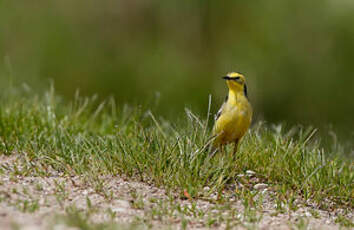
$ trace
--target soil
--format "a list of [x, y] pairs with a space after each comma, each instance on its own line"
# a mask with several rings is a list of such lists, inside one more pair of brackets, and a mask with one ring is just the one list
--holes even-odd
[[[58, 216], [65, 214], [68, 208], [75, 207], [79, 210], [95, 210], [89, 219], [96, 223], [112, 220], [122, 223], [130, 223], [139, 218], [146, 219], [150, 216], [151, 210], [158, 206], [159, 201], [166, 201], [175, 194], [169, 194], [163, 189], [144, 183], [118, 176], [102, 178], [104, 193], [98, 188], [94, 188], [86, 182], [85, 178], [77, 176], [65, 177], [59, 174], [48, 177], [10, 176], [4, 170], [0, 175], [0, 230], [21, 229], [25, 230], [40, 229], [76, 229], [59, 222], [55, 222]], [[308, 229], [340, 229], [339, 225], [334, 222], [340, 211], [334, 212], [327, 212], [309, 206], [300, 208], [298, 210], [274, 215], [276, 213], [274, 201], [266, 194], [263, 203], [262, 219], [252, 226], [261, 229], [291, 229], [294, 224], [304, 221], [308, 224]], [[174, 202], [190, 207], [194, 201], [197, 208], [206, 212], [213, 212], [215, 206], [214, 202], [203, 200], [190, 200], [176, 198]], [[163, 219], [151, 218], [153, 229], [162, 226], [171, 226], [180, 229], [181, 225], [181, 219], [172, 216]], [[190, 218], [187, 229], [208, 229], [202, 220]], [[10, 157], [0, 156], [0, 162], [1, 168], [8, 168], [15, 163], [17, 157]], [[244, 208], [241, 202], [234, 198], [229, 199], [234, 199], [232, 203], [237, 209], [241, 219]], [[212, 225], [210, 229], [225, 229], [226, 225]], [[246, 229], [247, 225], [239, 225], [234, 229]], [[266, 186], [259, 186], [259, 189], [263, 189], [263, 193], [267, 194]], [[317, 213], [315, 218], [311, 213]], [[352, 214], [349, 218], [353, 219]]]

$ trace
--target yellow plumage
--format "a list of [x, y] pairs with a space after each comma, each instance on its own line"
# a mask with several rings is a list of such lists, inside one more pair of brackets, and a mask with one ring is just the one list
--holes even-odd
[[223, 104], [216, 117], [215, 124], [213, 130], [213, 134], [215, 138], [213, 145], [213, 149], [220, 148], [227, 144], [231, 143], [235, 143], [234, 154], [237, 150], [237, 147], [240, 140], [244, 135], [248, 129], [251, 123], [252, 117], [252, 108], [248, 100], [247, 95], [247, 88], [245, 78], [242, 74], [232, 72], [228, 74], [224, 78], [226, 81], [229, 89], [228, 96], [224, 104]]

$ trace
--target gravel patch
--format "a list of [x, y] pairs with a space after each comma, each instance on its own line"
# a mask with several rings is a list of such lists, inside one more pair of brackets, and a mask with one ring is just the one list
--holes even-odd
[[[185, 216], [189, 224], [187, 229], [225, 229], [227, 224], [211, 224], [206, 226], [206, 218], [212, 216], [229, 216], [227, 209], [223, 210], [216, 204], [217, 194], [212, 194], [209, 199], [194, 200], [177, 198], [176, 194], [146, 183], [135, 181], [119, 176], [111, 176], [98, 179], [102, 182], [101, 188], [88, 183], [87, 178], [78, 176], [64, 177], [59, 174], [54, 176], [46, 177], [16, 176], [9, 176], [5, 169], [16, 163], [16, 158], [0, 156], [0, 164], [4, 170], [0, 175], [0, 229], [7, 230], [16, 227], [23, 230], [40, 229], [73, 229], [61, 223], [52, 224], [56, 216], [65, 214], [68, 208], [75, 207], [79, 210], [96, 210], [90, 218], [93, 222], [98, 223], [112, 220], [122, 223], [130, 223], [138, 219], [151, 221], [152, 226], [171, 226], [179, 229], [183, 222], [180, 212], [173, 206], [177, 205], [181, 207], [198, 210], [205, 213], [205, 217]], [[257, 183], [253, 189], [258, 191], [263, 195], [262, 210], [253, 215], [258, 219], [254, 221], [249, 221], [242, 201], [232, 196], [226, 197], [230, 202], [232, 210], [236, 210], [233, 217], [241, 221], [234, 229], [246, 229], [253, 226], [259, 229], [291, 229], [295, 226], [303, 224], [309, 229], [340, 229], [339, 225], [334, 222], [341, 210], [330, 212], [323, 211], [310, 206], [302, 207], [295, 211], [291, 211], [285, 207], [285, 212], [277, 212], [275, 202], [267, 184]], [[153, 215], [156, 210], [161, 211], [161, 219]], [[208, 192], [211, 188], [205, 187], [203, 191]], [[254, 176], [254, 172], [248, 171], [247, 174]], [[350, 214], [349, 218], [353, 219], [354, 215]]]

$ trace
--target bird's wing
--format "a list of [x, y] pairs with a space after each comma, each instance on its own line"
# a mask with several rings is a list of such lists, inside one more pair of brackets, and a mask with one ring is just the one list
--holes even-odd
[[228, 96], [226, 96], [225, 100], [221, 107], [216, 114], [214, 118], [215, 118], [215, 121], [217, 121], [221, 115], [223, 111], [225, 105], [228, 99]]

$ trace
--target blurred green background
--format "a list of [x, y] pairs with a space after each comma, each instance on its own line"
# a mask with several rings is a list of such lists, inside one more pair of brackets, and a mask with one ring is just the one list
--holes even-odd
[[226, 72], [237, 71], [245, 74], [248, 80], [251, 101], [254, 106], [256, 119], [264, 119], [270, 122], [280, 122], [310, 124], [317, 126], [332, 125], [348, 136], [353, 137], [354, 115], [354, 0], [309, 0], [286, 1], [282, 0], [264, 1], [256, 0], [252, 1], [178, 0], [49, 0], [0, 0], [0, 76], [2, 84], [10, 78], [17, 84], [23, 82], [35, 87], [36, 83], [47, 84], [49, 79], [53, 79], [58, 92], [70, 100], [78, 87], [83, 95], [99, 94], [102, 99], [112, 94], [121, 103], [145, 103], [150, 100], [159, 100], [157, 111], [165, 116], [181, 115], [186, 106], [202, 114], [206, 114], [209, 94], [213, 94], [213, 112], [219, 106], [226, 94], [226, 87], [221, 78]]

